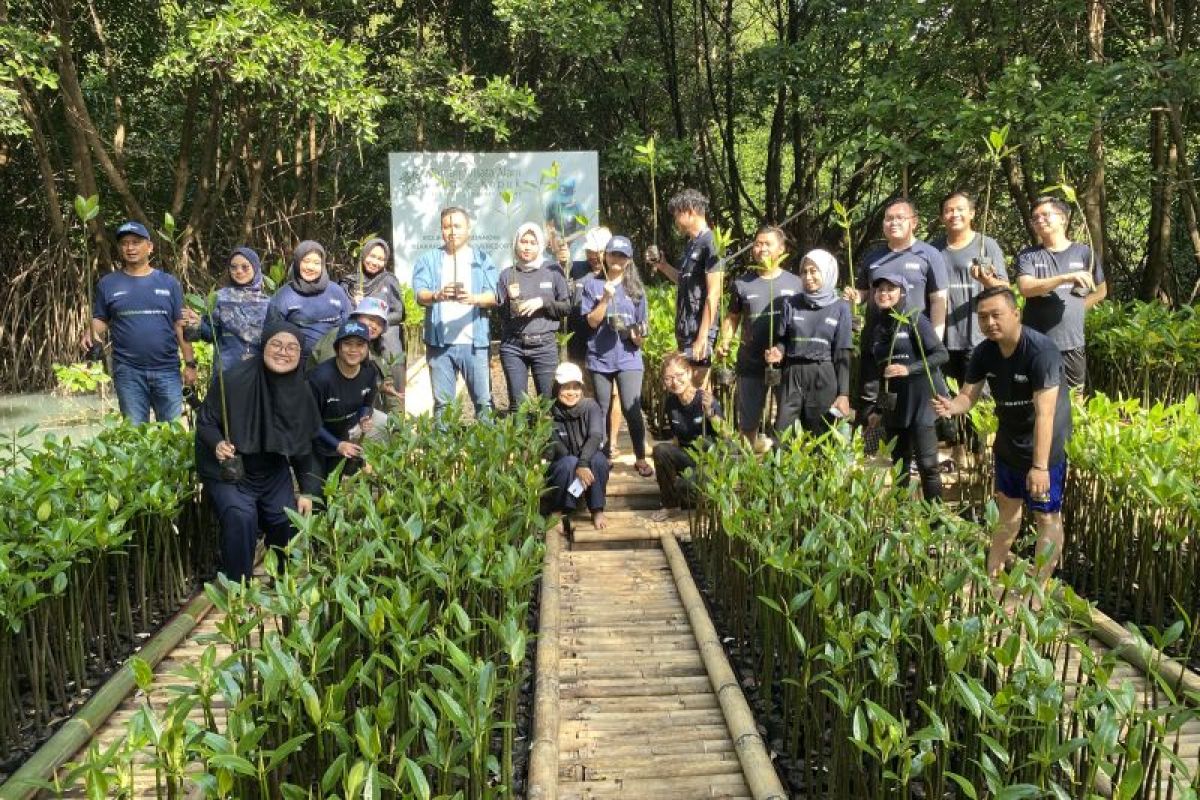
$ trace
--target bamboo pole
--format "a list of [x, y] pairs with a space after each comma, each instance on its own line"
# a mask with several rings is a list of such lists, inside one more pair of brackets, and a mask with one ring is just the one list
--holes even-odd
[[540, 600], [534, 707], [534, 726], [528, 773], [528, 800], [556, 800], [558, 792], [559, 750], [559, 649], [559, 566], [563, 536], [556, 525], [547, 534]]
[[[1091, 612], [1092, 633], [1119, 656], [1148, 675], [1158, 653], [1142, 636], [1135, 636], [1101, 611], [1093, 606]], [[1200, 676], [1179, 662], [1164, 655], [1153, 666], [1167, 683], [1176, 689], [1177, 694], [1181, 691], [1200, 695]]]
[[723, 649], [720, 639], [708, 615], [702, 598], [694, 582], [681, 550], [673, 535], [664, 533], [661, 538], [663, 551], [671, 568], [700, 649], [706, 669], [723, 711], [730, 736], [734, 740], [747, 782], [755, 800], [784, 800], [787, 796], [759, 734], [753, 716]]
[[[127, 661], [95, 694], [92, 698], [41, 747], [0, 787], [0, 800], [27, 800], [36, 794], [39, 783], [51, 780], [55, 772], [85, 746], [136, 687], [133, 670]], [[190, 603], [181, 610], [136, 654], [153, 669], [184, 640], [213, 608], [212, 602], [202, 590]]]

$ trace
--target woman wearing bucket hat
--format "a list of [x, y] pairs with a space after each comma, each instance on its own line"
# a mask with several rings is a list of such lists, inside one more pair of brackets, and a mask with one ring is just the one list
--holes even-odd
[[371, 432], [373, 421], [372, 407], [381, 378], [378, 368], [369, 358], [369, 330], [365, 324], [352, 319], [339, 327], [335, 342], [336, 357], [321, 364], [309, 375], [309, 386], [321, 412], [322, 426], [316, 437], [314, 449], [320, 463], [322, 477], [326, 477], [339, 464], [345, 462], [342, 475], [349, 476], [361, 468], [363, 450], [360, 442], [363, 434]]
[[779, 343], [766, 352], [766, 362], [773, 364], [783, 363], [782, 391], [776, 427], [780, 434], [797, 422], [809, 433], [824, 433], [831, 423], [849, 413], [849, 377], [852, 340], [852, 313], [848, 302], [840, 298], [837, 291], [838, 266], [835, 257], [825, 250], [817, 249], [806, 254], [800, 265], [801, 293], [788, 298], [777, 323], [776, 338]]
[[304, 353], [308, 354], [326, 332], [337, 327], [347, 320], [352, 307], [351, 301], [343, 288], [330, 282], [326, 264], [325, 248], [316, 241], [306, 240], [299, 243], [294, 252], [287, 280], [275, 293], [269, 306], [268, 319], [285, 319], [300, 328], [304, 334]]
[[261, 339], [270, 299], [263, 289], [263, 277], [259, 255], [252, 249], [241, 245], [232, 251], [228, 264], [228, 285], [217, 290], [215, 306], [210, 315], [201, 316], [190, 308], [183, 308], [183, 318], [188, 339], [215, 342], [219, 348], [222, 370], [261, 354]]
[[391, 259], [391, 248], [383, 238], [372, 238], [363, 245], [359, 253], [359, 268], [342, 278], [338, 283], [347, 293], [355, 305], [356, 314], [363, 306], [363, 301], [369, 299], [381, 300], [385, 315], [385, 329], [379, 340], [373, 340], [373, 348], [382, 354], [388, 362], [405, 361], [405, 351], [403, 341], [403, 324], [405, 317], [402, 287], [396, 275], [389, 267]]
[[901, 313], [908, 288], [904, 273], [898, 268], [886, 267], [873, 274], [871, 281], [874, 303], [881, 314], [868, 345], [873, 364], [873, 378], [882, 380], [879, 398], [867, 414], [868, 426], [883, 425], [885, 438], [893, 442], [892, 456], [894, 461], [904, 463], [899, 477], [902, 484], [907, 485], [912, 464], [916, 463], [925, 500], [940, 501], [942, 491], [935, 426], [936, 416], [932, 402], [934, 395], [949, 396], [939, 368], [948, 361], [949, 355], [928, 317], [918, 312]]
[[605, 527], [606, 488], [609, 474], [609, 462], [601, 451], [604, 435], [603, 413], [595, 400], [583, 397], [583, 376], [579, 366], [564, 361], [555, 371], [554, 382], [555, 401], [551, 409], [552, 437], [543, 454], [549, 463], [547, 470], [548, 491], [543, 497], [543, 514], [560, 513], [570, 515], [583, 497], [590, 511], [594, 527], [601, 529]]
[[635, 456], [635, 468], [642, 477], [652, 477], [653, 470], [646, 458], [645, 425], [641, 405], [641, 391], [644, 369], [641, 345], [647, 329], [648, 306], [644, 288], [632, 257], [634, 247], [626, 236], [614, 236], [606, 247], [603, 275], [588, 276], [584, 283], [581, 307], [593, 332], [588, 344], [586, 363], [594, 384], [596, 397], [606, 417], [613, 398], [614, 384], [619, 390], [619, 401], [628, 426]]
[[526, 394], [526, 387], [531, 373], [537, 394], [542, 397], [550, 396], [555, 368], [558, 364], [558, 348], [556, 336], [561, 325], [561, 319], [570, 310], [570, 297], [565, 279], [545, 257], [545, 236], [541, 228], [533, 223], [525, 223], [518, 228], [513, 239], [514, 264], [500, 273], [496, 296], [501, 320], [501, 338], [499, 356], [507, 385], [510, 410], [516, 411]]

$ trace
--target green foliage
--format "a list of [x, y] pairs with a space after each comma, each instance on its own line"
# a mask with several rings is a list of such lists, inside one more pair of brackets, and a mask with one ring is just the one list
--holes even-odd
[[30, 135], [31, 130], [21, 110], [19, 100], [18, 81], [26, 81], [35, 88], [57, 88], [59, 75], [48, 65], [57, 41], [52, 35], [38, 33], [23, 26], [0, 22], [0, 92], [0, 136], [24, 137]]
[[[1155, 788], [1140, 785], [1145, 760], [1170, 751], [1176, 725], [1191, 714], [1179, 699], [1145, 710], [1127, 691], [1108, 687], [1118, 656], [1093, 652], [1087, 645], [1088, 606], [1069, 589], [1041, 588], [1023, 564], [991, 583], [984, 571], [985, 531], [938, 506], [916, 501], [886, 473], [866, 463], [858, 444], [833, 433], [819, 439], [789, 434], [766, 458], [752, 458], [737, 437], [697, 453], [702, 499], [692, 527], [697, 556], [736, 640], [756, 642], [760, 660], [755, 671], [760, 691], [788, 713], [774, 735], [803, 767], [809, 793], [832, 797], [947, 796], [956, 791], [995, 797], [1091, 796], [1107, 779], [1130, 787], [1130, 797], [1152, 797]], [[1169, 773], [1177, 791], [1194, 781], [1188, 767], [1174, 763]], [[1078, 657], [1078, 672], [1060, 673], [1059, 660]], [[1044, 604], [1036, 615], [1024, 603], [1031, 594]]]
[[212, 571], [216, 555], [215, 525], [200, 505], [192, 475], [192, 436], [179, 425], [110, 426], [85, 445], [50, 437], [42, 450], [23, 454], [29, 461], [22, 467], [11, 457], [0, 472], [0, 758], [26, 736], [37, 738], [76, 701], [78, 688], [112, 669], [137, 643], [135, 636], [174, 611]]
[[449, 109], [453, 120], [473, 132], [490, 132], [498, 143], [507, 141], [512, 134], [512, 122], [531, 118], [537, 116], [538, 108], [535, 96], [527, 89], [514, 85], [508, 76], [488, 76], [480, 86], [475, 76], [465, 73], [449, 77], [443, 101]]
[[111, 378], [104, 370], [103, 364], [99, 362], [80, 362], [68, 364], [54, 364], [53, 367], [57, 383], [57, 389], [69, 395], [93, 393], [111, 383]]

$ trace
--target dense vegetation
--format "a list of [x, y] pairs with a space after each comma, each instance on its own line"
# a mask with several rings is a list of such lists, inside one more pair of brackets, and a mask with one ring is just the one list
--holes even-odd
[[[841, 246], [835, 199], [851, 210], [856, 251], [878, 232], [880, 202], [898, 191], [914, 196], [927, 220], [951, 185], [982, 189], [994, 177], [993, 230], [1012, 254], [1027, 240], [1028, 198], [1063, 180], [1075, 186], [1120, 298], [1166, 296], [1185, 303], [1192, 293], [1200, 242], [1195, 181], [1198, 4], [1070, 1], [1049, 8], [988, 2], [707, 0], [689, 5], [666, 0], [627, 4], [577, 0], [467, 0], [399, 5], [381, 0], [215, 0], [146, 6], [118, 0], [3, 0], [0, 11], [0, 204], [11, 210], [0, 222], [6, 253], [0, 303], [1, 386], [45, 383], [53, 361], [67, 361], [86, 319], [86, 291], [111, 253], [103, 231], [122, 216], [142, 217], [162, 232], [159, 255], [188, 285], [208, 286], [230, 245], [243, 240], [278, 258], [303, 236], [322, 238], [342, 264], [363, 235], [385, 230], [389, 216], [384, 153], [412, 149], [596, 149], [601, 151], [603, 218], [645, 241], [670, 227], [661, 201], [655, 226], [649, 176], [653, 164], [660, 195], [690, 183], [712, 196], [717, 219], [741, 236], [763, 218], [778, 220], [804, 209], [791, 227], [801, 246]], [[1011, 130], [1005, 155], [994, 162], [982, 139], [1007, 123]], [[75, 196], [99, 197], [99, 212], [83, 225], [71, 206]], [[654, 135], [653, 158], [636, 148]]]

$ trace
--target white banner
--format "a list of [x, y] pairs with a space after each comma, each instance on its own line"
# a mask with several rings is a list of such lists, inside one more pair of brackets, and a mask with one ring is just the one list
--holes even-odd
[[[472, 245], [489, 252], [500, 270], [512, 262], [512, 235], [523, 222], [534, 222], [568, 237], [599, 223], [598, 157], [595, 151], [577, 152], [474, 153], [434, 152], [389, 154], [389, 162], [395, 267], [402, 282], [409, 283], [413, 262], [422, 252], [442, 246], [439, 211], [454, 205], [468, 210], [472, 220]], [[573, 257], [582, 258], [582, 236], [572, 240]]]

